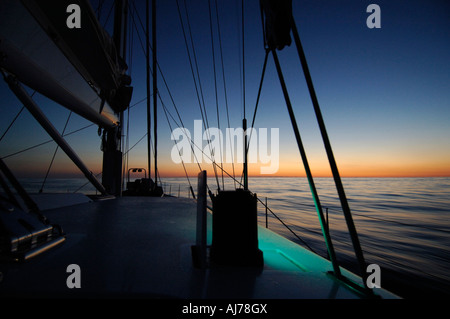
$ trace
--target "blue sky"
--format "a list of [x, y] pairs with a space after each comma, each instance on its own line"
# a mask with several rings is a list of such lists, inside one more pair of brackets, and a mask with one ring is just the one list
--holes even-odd
[[[340, 171], [343, 176], [450, 176], [450, 5], [445, 1], [310, 1], [293, 2], [294, 15], [324, 118]], [[186, 127], [192, 131], [195, 119], [201, 119], [200, 113], [175, 1], [158, 1], [158, 60]], [[303, 140], [314, 175], [322, 176], [330, 175], [313, 109], [294, 44], [278, 53]], [[269, 57], [256, 123], [257, 127], [280, 128], [280, 175], [304, 175], [299, 154], [272, 58]], [[243, 118], [241, 23], [241, 1], [219, 1], [220, 22], [231, 127], [239, 127]], [[207, 1], [195, 0], [187, 3], [210, 126], [217, 127], [212, 55]], [[245, 1], [245, 61], [246, 117], [251, 122], [264, 58], [258, 1]], [[48, 140], [46, 134], [24, 110], [13, 128], [0, 144], [0, 156]], [[100, 140], [95, 126], [67, 138], [94, 172], [99, 171], [101, 166]], [[162, 109], [158, 110], [158, 149], [161, 175], [183, 175], [181, 165], [175, 166], [169, 157], [174, 143], [170, 139], [170, 131]], [[35, 172], [39, 176], [45, 171], [54, 151], [54, 143], [6, 160], [17, 171]], [[133, 35], [133, 57], [129, 64], [132, 72], [134, 91], [132, 105], [145, 97], [145, 63], [138, 37]], [[136, 105], [130, 111], [130, 146], [146, 134], [145, 102]], [[3, 131], [21, 107], [3, 82], [0, 87], [3, 98], [1, 124]], [[63, 130], [68, 111], [37, 95], [36, 100], [58, 129]], [[215, 30], [214, 39], [221, 128], [227, 127], [224, 96], [217, 35]], [[372, 2], [381, 7], [381, 29], [369, 29], [366, 25], [367, 7]], [[146, 166], [146, 144], [144, 140], [130, 152], [130, 166]], [[60, 151], [54, 173], [61, 175], [76, 169]], [[163, 101], [174, 116], [177, 116], [160, 77], [159, 86]], [[72, 116], [66, 131], [74, 130], [90, 123], [76, 116]], [[136, 6], [143, 21], [144, 1], [136, 1]], [[196, 174], [198, 167], [192, 164], [189, 168], [189, 173]], [[179, 1], [185, 21], [184, 1]]]

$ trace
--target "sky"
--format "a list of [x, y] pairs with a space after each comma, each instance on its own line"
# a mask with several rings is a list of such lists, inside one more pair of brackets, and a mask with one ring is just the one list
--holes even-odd
[[[293, 2], [293, 13], [340, 174], [344, 177], [395, 177], [450, 176], [450, 4], [446, 1], [368, 1], [352, 0], [338, 1], [306, 0]], [[258, 1], [244, 1], [244, 41], [242, 41], [241, 0], [217, 1], [218, 6], [227, 100], [225, 95], [215, 12], [215, 1], [211, 1], [213, 13], [213, 35], [215, 63], [213, 63], [208, 0], [179, 1], [183, 22], [188, 33], [185, 7], [188, 12], [209, 126], [222, 129], [241, 127], [244, 115], [251, 124], [265, 55]], [[160, 177], [185, 176], [183, 165], [175, 163], [171, 156], [175, 144], [171, 137], [172, 130], [180, 126], [173, 100], [182, 119], [185, 128], [194, 133], [194, 121], [202, 118], [177, 7], [177, 0], [157, 1], [157, 55], [159, 66], [170, 91], [171, 97], [159, 73], [158, 85], [162, 101], [177, 122], [167, 120], [158, 99], [158, 168]], [[254, 128], [279, 129], [279, 166], [275, 174], [261, 175], [261, 162], [249, 166], [250, 176], [305, 176], [304, 170], [272, 56], [269, 56]], [[278, 54], [304, 147], [314, 176], [332, 176], [296, 48], [293, 43]], [[55, 150], [55, 143], [49, 143], [17, 155], [13, 153], [50, 139], [25, 108], [0, 143], [0, 155], [17, 175], [23, 177], [44, 177]], [[134, 90], [131, 107], [125, 114], [129, 148], [146, 134], [146, 112], [145, 59], [141, 45], [144, 37], [138, 17], [144, 22], [145, 2], [136, 0], [131, 8], [137, 28], [129, 38], [132, 48], [127, 60]], [[66, 138], [92, 172], [101, 173], [102, 153], [100, 149], [101, 141], [95, 125]], [[2, 135], [22, 107], [5, 83], [0, 81], [1, 104], [0, 131]], [[34, 98], [58, 130], [64, 130], [69, 111], [37, 93]], [[65, 177], [82, 175], [60, 149], [51, 170], [51, 177]], [[147, 167], [147, 147], [145, 138], [128, 153], [128, 167]], [[370, 14], [366, 10], [371, 2], [380, 6], [381, 28], [368, 28], [366, 21]], [[67, 124], [66, 133], [91, 124], [74, 113]], [[197, 163], [185, 163], [188, 174], [194, 176], [200, 171]], [[100, 20], [107, 27], [111, 24], [107, 14], [109, 7], [106, 1]], [[241, 177], [242, 164], [234, 163], [235, 176]], [[213, 172], [213, 164], [201, 163], [210, 176]], [[232, 163], [223, 163], [227, 172], [233, 176]], [[227, 121], [226, 102], [228, 106], [230, 126]], [[245, 115], [243, 88], [245, 82]], [[214, 66], [216, 70], [216, 83], [214, 79]], [[242, 42], [245, 54], [242, 58]], [[215, 82], [217, 86], [217, 104]]]

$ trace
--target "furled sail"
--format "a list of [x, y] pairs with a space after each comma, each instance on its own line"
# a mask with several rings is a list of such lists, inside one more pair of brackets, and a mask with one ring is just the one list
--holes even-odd
[[[127, 108], [131, 97], [130, 77], [125, 74], [127, 66], [119, 57], [109, 35], [99, 24], [88, 1], [63, 1], [1, 0], [0, 5], [0, 53], [3, 57], [0, 61], [0, 68], [16, 76], [24, 84], [89, 120], [103, 127], [111, 127], [118, 123], [117, 113]], [[66, 22], [69, 14], [66, 7], [74, 3], [80, 6], [81, 28], [68, 28]], [[20, 55], [20, 59], [14, 58], [14, 54]]]
[[[22, 0], [23, 3], [49, 36], [61, 50], [89, 84], [99, 89], [101, 97], [107, 100], [114, 111], [119, 112], [127, 108], [131, 97], [132, 90], [129, 86], [131, 78], [125, 74], [127, 66], [117, 53], [113, 40], [100, 25], [90, 4], [87, 0], [61, 0], [57, 1], [47, 0]], [[80, 23], [79, 27], [69, 27], [67, 20], [71, 17], [69, 6], [78, 5], [77, 9], [79, 14]]]

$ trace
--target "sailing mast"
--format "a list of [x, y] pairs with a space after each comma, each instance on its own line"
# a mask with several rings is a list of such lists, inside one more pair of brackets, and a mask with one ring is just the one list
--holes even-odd
[[[157, 186], [157, 110], [157, 75], [156, 68], [157, 70], [156, 45], [156, 0], [152, 0], [152, 55], [153, 99], [153, 103], [154, 123], [153, 127], [154, 131], [153, 135], [154, 137], [154, 158], [155, 186]], [[150, 0], [146, 0], [146, 46], [147, 50], [146, 59], [146, 78], [147, 100], [147, 156], [149, 177], [151, 180], [151, 103], [150, 98], [151, 94], [150, 87], [150, 45], [149, 36], [150, 32], [149, 21], [149, 4]]]
[[153, 95], [154, 117], [154, 157], [155, 155], [154, 162], [155, 186], [157, 187], [158, 183], [157, 182], [158, 178], [157, 177], [158, 172], [157, 167], [157, 94], [158, 96], [157, 87], [157, 62], [156, 51], [157, 53], [156, 44], [156, 0], [152, 0], [152, 41], [153, 53], [152, 57], [153, 57], [152, 61], [153, 67]]
[[248, 190], [248, 144], [247, 127], [246, 110], [246, 106], [245, 101], [246, 103], [245, 92], [245, 48], [244, 33], [245, 35], [244, 28], [244, 0], [242, 0], [242, 54], [243, 64], [242, 68], [243, 78], [243, 110], [244, 116], [243, 120], [244, 142], [244, 159], [243, 168], [244, 190]]
[[[108, 130], [104, 134], [104, 140], [103, 147], [104, 151], [103, 158], [102, 182], [109, 194], [120, 196], [122, 193], [122, 161], [121, 140], [121, 131], [123, 120], [123, 108], [119, 112], [120, 121], [119, 125]], [[117, 51], [117, 55], [125, 59], [126, 47], [126, 34], [127, 14], [128, 0], [117, 0], [115, 4], [115, 9], [113, 39]]]
[[147, 101], [147, 145], [148, 175], [151, 180], [151, 113], [150, 108], [151, 110], [150, 94], [151, 96], [150, 87], [150, 65], [149, 61], [150, 57], [149, 28], [149, 0], [147, 0], [146, 3], [146, 79]]

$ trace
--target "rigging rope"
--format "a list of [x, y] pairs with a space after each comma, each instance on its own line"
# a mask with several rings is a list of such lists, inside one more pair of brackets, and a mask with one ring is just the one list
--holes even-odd
[[20, 110], [9, 125], [7, 129], [5, 131], [0, 138], [0, 142], [2, 140], [9, 130], [20, 115], [23, 110], [25, 107], [26, 106], [22, 106], [22, 108]]
[[263, 203], [259, 197], [257, 197], [258, 201], [269, 210], [274, 217], [278, 220], [298, 239], [304, 244], [313, 252], [317, 254], [306, 242], [302, 239], [286, 224], [267, 206], [264, 202]]
[[[210, 152], [212, 157], [213, 168], [218, 188], [220, 189], [220, 185], [218, 180], [217, 171], [215, 163], [214, 155], [211, 148], [211, 143], [208, 143], [211, 139], [209, 135], [209, 127], [204, 100], [203, 93], [201, 86], [200, 77], [197, 60], [195, 52], [195, 48], [192, 35], [187, 7], [185, 2], [185, 9], [187, 20], [188, 28], [190, 36], [193, 53], [197, 74], [199, 81], [199, 85], [198, 85], [195, 77], [195, 73], [193, 67], [192, 59], [189, 51], [189, 47], [180, 9], [179, 2], [178, 0], [176, 1], [177, 5], [178, 13], [183, 33], [186, 48], [189, 60], [191, 71], [193, 78], [200, 110], [204, 127], [206, 133], [207, 131], [208, 144], [210, 148]], [[199, 87], [200, 87], [200, 96], [199, 93]], [[203, 106], [201, 105], [203, 100]]]
[[[175, 143], [176, 147], [177, 147], [178, 153], [181, 159], [182, 164], [187, 180], [189, 184], [189, 187], [193, 196], [194, 199], [195, 197], [195, 195], [189, 178], [185, 165], [184, 161], [182, 160], [180, 148], [179, 150], [178, 145], [179, 144]], [[163, 105], [163, 110], [167, 120], [170, 129], [173, 133], [173, 130], [168, 117], [166, 108], [163, 102], [160, 97], [160, 100], [162, 107]]]
[[242, 68], [243, 84], [242, 82], [243, 88], [243, 108], [244, 120], [246, 117], [246, 109], [245, 84], [245, 41], [244, 22], [244, 0], [242, 0], [242, 30], [241, 28], [242, 36]]
[[[20, 154], [33, 149], [44, 145], [55, 141], [51, 139], [49, 140], [48, 140], [30, 147], [29, 147], [4, 156], [0, 159], [4, 159]], [[95, 125], [97, 125], [93, 123], [90, 124], [65, 134], [61, 136], [64, 137], [74, 134], [91, 127]], [[141, 103], [147, 99], [145, 98], [141, 100], [129, 107], [131, 108]]]
[[105, 0], [100, 0], [97, 6], [97, 10], [96, 8], [95, 12], [97, 15], [97, 20], [101, 21], [100, 20], [101, 14], [103, 5]]
[[[366, 253], [369, 253], [374, 256], [388, 261], [390, 263], [402, 268], [413, 269], [416, 271], [420, 272], [431, 277], [435, 277], [435, 275], [425, 271], [421, 268], [416, 267], [411, 264], [405, 264], [398, 261], [389, 259], [385, 256], [383, 256], [377, 253], [380, 248], [376, 247], [376, 251], [370, 250], [372, 251], [366, 251]], [[402, 225], [403, 226], [415, 227], [427, 229], [435, 231], [441, 231], [446, 233], [450, 232], [437, 228], [429, 227], [421, 225], [417, 225], [404, 223], [396, 221], [369, 216], [358, 214], [352, 213], [355, 215], [362, 217], [376, 220], [384, 222], [388, 222]], [[353, 245], [346, 241], [341, 240], [338, 238], [333, 240], [349, 247]]]
[[[209, 18], [210, 25], [211, 43], [213, 66], [214, 84], [215, 92], [216, 110], [217, 116], [218, 130], [220, 131], [219, 107], [217, 88], [216, 66], [215, 59], [214, 40], [212, 23], [211, 6], [211, 0], [208, 0]], [[221, 165], [223, 165], [222, 143], [223, 143], [222, 139], [222, 135], [220, 133], [219, 138], [219, 143], [220, 147], [219, 149], [220, 153]], [[223, 169], [222, 171], [222, 186], [224, 190], [224, 180]]]
[[[157, 67], [167, 90], [173, 105], [179, 119], [181, 123], [181, 125], [174, 119], [172, 115], [167, 109], [162, 99], [158, 90], [157, 94], [163, 106], [167, 111], [172, 119], [178, 126], [183, 128], [186, 135], [186, 128], [182, 120], [176, 104], [173, 97], [163, 73], [157, 61]], [[145, 56], [149, 51], [145, 49], [142, 43], [137, 26], [134, 19], [133, 11], [130, 10], [133, 23], [137, 33], [141, 47]], [[144, 33], [146, 33], [146, 29], [144, 27], [133, 1], [134, 12], [137, 16], [139, 22]], [[190, 146], [193, 153], [200, 171], [203, 171], [200, 165], [193, 147], [191, 142]], [[149, 49], [153, 51], [152, 45], [148, 42]], [[153, 74], [152, 66], [149, 66], [150, 73]]]
[[[201, 110], [203, 106], [202, 118], [204, 123], [205, 131], [207, 134], [208, 143], [213, 163], [216, 163], [215, 159], [215, 155], [212, 149], [211, 142], [210, 144], [211, 138], [209, 134], [209, 124], [204, 96], [201, 82], [199, 69], [198, 65], [198, 61], [195, 48], [189, 16], [187, 7], [186, 0], [184, 0], [185, 11], [186, 15], [187, 23], [192, 50], [194, 61], [196, 71], [198, 80], [198, 86], [200, 90], [200, 94], [202, 103], [198, 102]], [[213, 168], [217, 184], [218, 189], [220, 190], [220, 186], [218, 178], [217, 170], [216, 165], [213, 165]], [[195, 77], [193, 73], [194, 80], [195, 82]], [[187, 49], [188, 51], [188, 46]]]
[[[129, 50], [128, 57], [129, 55], [129, 60], [128, 64], [129, 64], [128, 70], [130, 75], [132, 74], [133, 62], [134, 31], [133, 27], [129, 27], [128, 29], [130, 41]], [[126, 151], [129, 147], [129, 142], [130, 120], [130, 111], [131, 107], [128, 107], [127, 110], [126, 131], [126, 135], [125, 140], [122, 138], [123, 145], [122, 149]], [[129, 167], [129, 152], [123, 155], [124, 160], [122, 174], [122, 189], [126, 188], [125, 187], [125, 175], [127, 171], [128, 173]], [[131, 21], [127, 22], [131, 25], [132, 23]], [[129, 7], [129, 11], [131, 11]]]
[[103, 28], [105, 28], [107, 23], [108, 23], [110, 17], [114, 7], [115, 3], [115, 1], [113, 1], [108, 13], [105, 21], [103, 25]]
[[[21, 150], [7, 155], [0, 158], [3, 159], [4, 159], [20, 154], [30, 150], [44, 145], [55, 141], [52, 139], [46, 141], [27, 148]], [[62, 136], [65, 137], [83, 130], [93, 126], [96, 124], [91, 124], [86, 126], [71, 132], [64, 135]]]
[[[159, 64], [160, 63], [156, 63], [158, 68], [162, 79], [166, 88], [180, 123], [177, 122], [171, 113], [167, 108], [162, 100], [162, 98], [158, 91], [158, 95], [161, 102], [163, 104], [168, 115], [180, 128], [184, 129], [185, 135], [187, 137], [186, 131], [186, 127], [184, 124], [179, 111], [167, 82]], [[200, 171], [202, 171], [196, 152], [194, 150], [194, 146], [201, 151], [201, 153], [209, 159], [213, 164], [214, 169], [218, 168], [222, 170], [225, 174], [232, 178], [232, 179], [235, 184], [238, 183], [242, 186], [242, 184], [237, 181], [235, 177], [234, 168], [234, 162], [233, 165], [233, 177], [221, 166], [217, 165], [214, 160], [205, 153], [204, 150], [194, 143], [192, 139], [189, 139], [191, 150], [194, 155], [195, 159]], [[132, 11], [132, 21], [135, 29], [136, 29], [140, 44], [142, 49], [145, 55], [145, 49], [140, 36], [138, 28], [135, 21], [134, 12], [144, 33], [145, 33], [145, 29], [141, 20], [139, 14], [132, 2], [135, 11], [129, 10]], [[181, 16], [181, 11], [180, 11], [178, 2], [177, 0], [178, 12], [181, 22], [181, 26], [184, 32], [184, 27]], [[224, 70], [223, 63], [223, 56], [222, 52], [221, 41], [219, 41], [221, 52], [222, 70]], [[191, 57], [188, 50], [188, 57], [190, 61], [191, 68], [191, 72], [194, 74]], [[229, 122], [228, 102], [226, 98], [227, 114], [228, 124]], [[188, 49], [187, 39], [185, 36], [185, 44]], [[197, 97], [200, 102], [198, 91], [196, 87]], [[224, 80], [224, 90], [226, 93], [226, 86]], [[194, 78], [194, 85], [196, 85], [195, 76]], [[149, 44], [151, 51], [152, 49], [151, 44]], [[223, 71], [223, 77], [225, 79]], [[219, 30], [220, 28], [218, 23]], [[217, 11], [217, 5], [216, 8]]]
[[[269, 51], [267, 49], [266, 51], [265, 58], [264, 60], [262, 73], [259, 87], [256, 102], [255, 108], [252, 121], [250, 128], [254, 128], [254, 125], [258, 108], [261, 92], [266, 69]], [[250, 130], [250, 134], [247, 147], [245, 149], [247, 153], [248, 151], [253, 131], [253, 130], [254, 129]], [[241, 176], [241, 182], [243, 178], [243, 173]]]
[[[183, 127], [185, 130], [185, 126], [183, 122], [177, 106], [175, 102], [172, 94], [169, 87], [164, 75], [158, 62], [157, 61], [157, 66], [161, 76], [170, 98], [173, 106], [177, 114], [177, 116], [181, 124], [181, 126], [177, 123], [178, 127]], [[141, 45], [142, 49], [144, 52], [146, 55], [146, 51], [143, 45], [139, 35], [139, 32], [135, 23], [134, 22], [134, 16], [132, 15], [134, 26], [136, 29]], [[144, 33], [146, 32], [143, 25], [139, 15], [135, 7], [134, 7], [136, 14], [142, 29]], [[152, 45], [149, 43], [150, 50], [153, 50]], [[159, 95], [161, 102], [162, 100], [158, 90], [158, 92], [158, 97]], [[169, 115], [173, 118], [172, 116], [169, 111]], [[202, 170], [200, 166], [199, 165], [200, 171]], [[150, 66], [150, 71], [152, 71], [152, 69]], [[196, 159], [198, 164], [199, 161]], [[196, 156], [196, 154], [193, 155]]]
[[[237, 43], [238, 47], [238, 54], [237, 54], [239, 66], [239, 83], [241, 103], [242, 103], [243, 92], [242, 89], [243, 88], [242, 81], [242, 54], [241, 56], [242, 49], [241, 47], [242, 43], [241, 34], [240, 30], [241, 26], [239, 14], [240, 9], [238, 5], [240, 1], [236, 1], [236, 6], [235, 10], [236, 14], [235, 13], [236, 19], [236, 26], [238, 39]], [[244, 117], [242, 113], [242, 118]]]
[[248, 141], [247, 133], [247, 129], [246, 108], [246, 93], [245, 82], [246, 84], [245, 75], [245, 37], [244, 24], [245, 26], [244, 19], [244, 0], [242, 0], [242, 39], [242, 57], [243, 63], [242, 67], [243, 83], [243, 119], [244, 141], [244, 153], [243, 174], [242, 174], [244, 181], [244, 190], [248, 190], [248, 154], [247, 139]]
[[[219, 48], [221, 64], [222, 73], [222, 77], [224, 89], [224, 94], [226, 110], [227, 117], [228, 127], [231, 128], [229, 116], [229, 111], [227, 94], [226, 85], [225, 71], [223, 57], [222, 43], [221, 34], [220, 23], [219, 19], [218, 6], [217, 0], [215, 0], [215, 7], [217, 26], [218, 32]], [[235, 177], [234, 155], [233, 152], [231, 141], [231, 139], [229, 139], [230, 146], [229, 148], [231, 153], [232, 163], [233, 176]], [[236, 182], [234, 182], [235, 190], [236, 188]]]
[[[130, 9], [132, 19], [131, 20], [133, 24], [135, 30], [136, 30], [141, 47], [145, 56], [150, 53], [144, 48], [135, 19], [134, 15], [135, 13], [138, 19], [142, 29], [146, 32], [143, 25], [137, 10], [136, 9], [134, 2], [132, 3], [134, 11]], [[157, 62], [157, 66], [159, 70], [161, 75], [177, 114], [181, 122], [182, 120], [179, 112], [169, 88], [166, 80], [158, 63]], [[158, 91], [157, 94], [160, 100], [168, 122], [170, 129], [171, 127], [170, 122], [167, 114], [169, 114], [172, 119], [176, 123], [180, 126], [176, 121], [171, 114], [167, 109]], [[128, 157], [129, 152], [149, 134], [147, 133], [130, 148], [126, 151], [125, 155]], [[153, 50], [152, 46], [148, 43], [149, 50]], [[151, 66], [149, 66], [151, 74], [153, 74]], [[201, 172], [201, 168], [197, 160], [198, 165]], [[157, 179], [159, 175], [160, 182], [161, 180], [158, 171]], [[189, 178], [187, 178], [189, 185], [190, 183]], [[148, 98], [144, 98], [141, 102], [147, 99]], [[191, 186], [191, 191], [194, 195], [192, 188]], [[184, 162], [183, 163], [183, 167], [185, 167]], [[185, 172], [188, 177], [186, 169]], [[193, 148], [191, 142], [191, 148]]]
[[[39, 193], [42, 193], [45, 184], [51, 168], [52, 166], [58, 150], [59, 149], [59, 145], [57, 145], [55, 149], [54, 153], [49, 166], [48, 168], [45, 176], [43, 182], [39, 191]], [[72, 114], [72, 111], [70, 111], [63, 130], [61, 135], [64, 135], [66, 129]]]
[[[269, 52], [270, 51], [266, 51], [261, 78], [259, 87], [257, 97], [255, 108], [253, 116], [252, 123], [250, 127], [253, 128], [255, 123], [256, 115], [259, 103], [260, 97], [261, 92], [266, 69]], [[249, 139], [248, 144], [250, 144], [250, 142], [253, 130], [252, 129], [250, 135]]]
[[[79, 191], [87, 185], [91, 183], [89, 180], [88, 182], [87, 182], [79, 187], [79, 188], [74, 191], [73, 193], [77, 193]], [[102, 172], [99, 173], [93, 176], [97, 177], [96, 178], [102, 174]]]
[[[22, 112], [24, 110], [25, 106], [23, 105], [21, 109], [18, 113], [14, 118], [5, 131], [0, 138], [0, 141], [3, 140], [4, 137], [8, 132], [15, 122]], [[35, 95], [36, 91], [35, 89], [31, 94], [30, 96], [31, 98]], [[2, 74], [4, 77], [5, 78], [6, 76], [2, 70]]]

